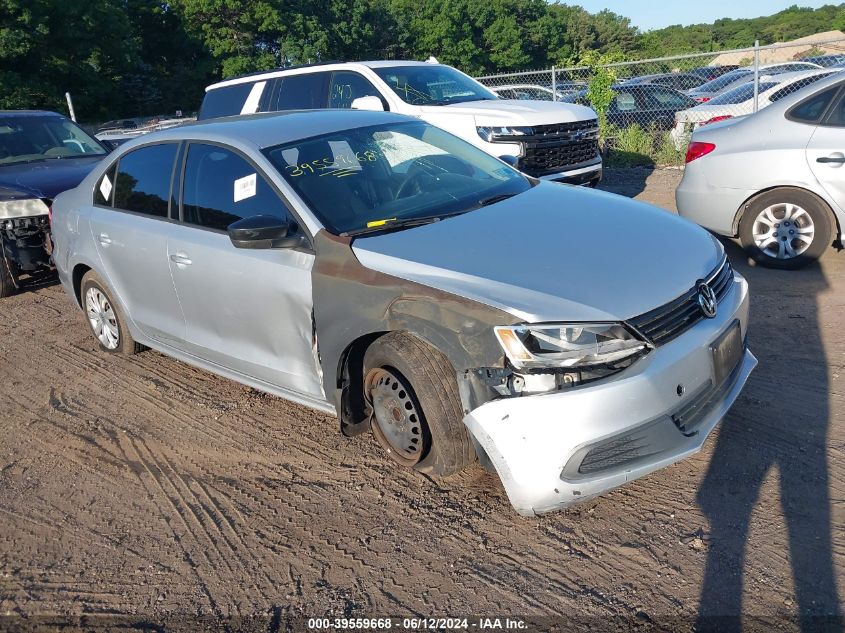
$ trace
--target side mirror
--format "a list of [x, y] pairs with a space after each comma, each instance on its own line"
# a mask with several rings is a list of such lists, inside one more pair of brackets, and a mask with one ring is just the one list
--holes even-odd
[[517, 168], [518, 162], [518, 157], [511, 155], [503, 155], [498, 158], [512, 167]]
[[253, 249], [294, 248], [304, 244], [303, 236], [296, 233], [297, 227], [275, 216], [263, 215], [257, 215], [239, 220], [228, 226], [227, 231], [232, 243], [236, 248]]
[[380, 97], [374, 96], [363, 96], [353, 100], [351, 104], [352, 109], [375, 111], [384, 111], [385, 107]]

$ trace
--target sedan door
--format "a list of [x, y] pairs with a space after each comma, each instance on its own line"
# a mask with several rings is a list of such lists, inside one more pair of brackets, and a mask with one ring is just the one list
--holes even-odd
[[240, 249], [233, 245], [226, 231], [229, 225], [240, 219], [257, 215], [271, 215], [295, 223], [294, 219], [274, 188], [255, 165], [233, 149], [212, 144], [192, 143], [188, 146], [181, 195], [181, 223], [172, 234], [167, 246], [171, 270], [186, 321], [186, 338], [189, 353], [243, 377], [270, 385], [307, 401], [324, 401], [312, 315], [311, 271], [315, 256], [307, 249]]
[[814, 175], [820, 184], [841, 210], [845, 210], [845, 91], [842, 91], [832, 105], [828, 108], [825, 116], [815, 129], [806, 149], [807, 162]]
[[110, 169], [98, 183], [89, 217], [93, 237], [107, 283], [123, 304], [131, 320], [150, 338], [178, 348], [184, 335], [184, 320], [171, 276], [167, 253], [167, 241], [170, 229], [176, 225], [170, 220], [170, 196], [173, 168], [179, 145], [175, 142], [142, 146], [121, 156], [115, 170]]

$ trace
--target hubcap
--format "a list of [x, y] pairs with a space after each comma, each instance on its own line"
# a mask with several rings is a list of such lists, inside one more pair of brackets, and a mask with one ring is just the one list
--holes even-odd
[[370, 372], [365, 382], [368, 401], [372, 408], [374, 420], [372, 427], [376, 438], [396, 461], [411, 467], [421, 459], [423, 446], [422, 417], [411, 395], [410, 388], [403, 379], [388, 369], [380, 368]]
[[790, 203], [779, 203], [770, 206], [759, 213], [755, 219], [752, 229], [752, 237], [757, 247], [767, 256], [778, 259], [790, 259], [803, 254], [811, 245], [813, 241], [815, 229], [813, 221], [809, 213], [800, 206]]
[[85, 300], [87, 318], [96, 337], [105, 348], [112, 350], [117, 348], [119, 344], [119, 331], [115, 313], [106, 296], [98, 288], [92, 287], [86, 291]]

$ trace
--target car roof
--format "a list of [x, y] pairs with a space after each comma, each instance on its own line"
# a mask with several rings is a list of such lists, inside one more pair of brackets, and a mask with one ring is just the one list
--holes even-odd
[[180, 140], [203, 140], [237, 146], [247, 144], [261, 149], [315, 136], [356, 128], [393, 122], [413, 122], [419, 119], [391, 113], [348, 109], [321, 110], [299, 110], [217, 118], [190, 123], [145, 134], [121, 146], [121, 150], [153, 142]]
[[46, 115], [67, 118], [63, 115], [56, 112], [43, 110], [0, 110], [0, 115], [30, 116], [42, 116]]
[[283, 76], [290, 74], [305, 74], [311, 69], [326, 70], [341, 69], [346, 67], [351, 68], [358, 66], [365, 66], [373, 69], [378, 68], [408, 66], [430, 66], [443, 65], [423, 61], [411, 60], [375, 60], [373, 61], [360, 61], [346, 62], [340, 61], [301, 65], [255, 72], [226, 79], [206, 87], [206, 92], [222, 87]]
[[760, 117], [767, 117], [772, 116], [777, 117], [782, 116], [783, 111], [790, 108], [796, 103], [833, 85], [835, 85], [845, 80], [845, 73], [835, 72], [829, 76], [816, 81], [808, 86], [812, 86], [813, 90], [799, 89], [770, 105], [762, 109], [753, 116]]
[[778, 73], [769, 75], [767, 74], [760, 75], [760, 80], [775, 81], [779, 84], [787, 83], [792, 81], [812, 77], [821, 74], [834, 73], [839, 72], [834, 69], [819, 68], [817, 69], [811, 69], [800, 71], [794, 71], [783, 73]]

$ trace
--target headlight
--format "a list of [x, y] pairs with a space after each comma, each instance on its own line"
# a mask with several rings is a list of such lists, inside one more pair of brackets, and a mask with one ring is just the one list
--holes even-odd
[[501, 137], [529, 136], [534, 134], [534, 130], [530, 127], [487, 126], [477, 127], [477, 134], [484, 140], [488, 142], [506, 142], [506, 139]]
[[616, 323], [556, 323], [549, 324], [502, 326], [493, 329], [510, 362], [518, 369], [581, 368], [619, 362], [644, 352], [648, 346], [646, 342], [638, 338], [623, 325]]
[[47, 215], [49, 210], [46, 204], [41, 200], [37, 198], [30, 198], [28, 199], [23, 199], [0, 201], [0, 219], [8, 219], [43, 215]]

